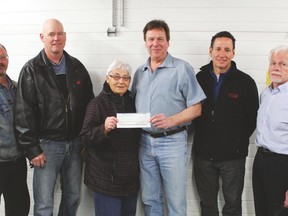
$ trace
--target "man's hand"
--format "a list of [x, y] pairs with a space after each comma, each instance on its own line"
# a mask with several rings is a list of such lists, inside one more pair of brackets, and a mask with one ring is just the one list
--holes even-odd
[[166, 114], [160, 113], [162, 114], [157, 114], [151, 117], [150, 121], [153, 125], [154, 127], [159, 128], [166, 129], [174, 126], [173, 123], [170, 118], [165, 115]]
[[44, 167], [46, 160], [46, 156], [45, 158], [44, 152], [42, 153], [36, 157], [31, 160], [30, 163], [32, 166], [37, 167]]

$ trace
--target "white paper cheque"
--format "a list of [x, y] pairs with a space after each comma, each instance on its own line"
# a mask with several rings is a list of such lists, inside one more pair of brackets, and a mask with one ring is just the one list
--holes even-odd
[[117, 113], [117, 120], [118, 118], [117, 128], [150, 128], [150, 121], [149, 123], [150, 117], [150, 113]]

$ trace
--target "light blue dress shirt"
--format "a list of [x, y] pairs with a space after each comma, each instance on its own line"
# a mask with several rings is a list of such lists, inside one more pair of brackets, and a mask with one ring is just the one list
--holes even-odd
[[256, 144], [257, 146], [266, 148], [273, 152], [288, 155], [288, 82], [281, 85], [274, 89], [270, 87], [266, 88], [262, 93], [260, 99], [260, 107], [258, 111], [257, 122], [257, 129]]
[[[136, 102], [136, 109], [138, 113], [151, 113], [151, 117], [156, 114], [164, 113], [167, 116], [171, 116], [182, 111], [187, 108], [205, 99], [206, 97], [195, 76], [195, 73], [191, 65], [187, 62], [173, 57], [168, 52], [167, 56], [161, 65], [152, 73], [150, 66], [150, 57], [145, 64], [139, 67], [135, 73], [131, 89], [132, 94], [135, 96]], [[162, 130], [152, 127], [146, 131], [157, 132], [161, 132]]]

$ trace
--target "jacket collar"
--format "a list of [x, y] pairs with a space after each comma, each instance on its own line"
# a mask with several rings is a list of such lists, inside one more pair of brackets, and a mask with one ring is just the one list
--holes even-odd
[[[44, 47], [40, 52], [38, 56], [40, 64], [42, 64], [44, 66], [48, 66], [52, 64], [47, 57], [46, 53], [45, 52]], [[64, 57], [65, 55], [66, 65], [72, 64], [72, 60], [70, 63], [70, 59], [71, 57], [64, 49], [63, 52]], [[69, 60], [69, 64], [68, 62]]]
[[[205, 65], [200, 68], [201, 71], [206, 71], [208, 72], [213, 71], [213, 64], [212, 59], [209, 64]], [[231, 60], [231, 65], [229, 69], [228, 68], [229, 75], [233, 73], [237, 70], [236, 62], [232, 61]]]

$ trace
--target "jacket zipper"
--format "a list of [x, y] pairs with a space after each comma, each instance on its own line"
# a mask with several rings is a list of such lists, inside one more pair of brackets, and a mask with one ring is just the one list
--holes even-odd
[[70, 132], [69, 125], [69, 112], [68, 108], [69, 108], [70, 95], [68, 92], [68, 97], [66, 102], [65, 105], [65, 116], [66, 132], [66, 139], [70, 139], [70, 137], [69, 130]]

